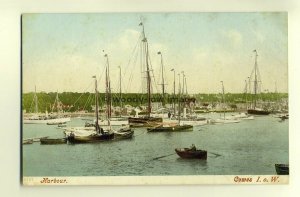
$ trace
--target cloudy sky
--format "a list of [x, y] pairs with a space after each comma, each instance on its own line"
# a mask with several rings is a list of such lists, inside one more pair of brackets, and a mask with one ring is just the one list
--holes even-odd
[[[167, 92], [172, 92], [173, 74], [170, 70], [174, 68], [177, 73], [184, 71], [187, 78], [188, 93], [218, 93], [222, 90], [220, 81], [224, 81], [225, 92], [242, 92], [245, 85], [245, 80], [249, 77], [254, 66], [254, 48], [258, 51], [258, 64], [260, 71], [263, 90], [267, 89], [272, 93], [275, 89], [276, 82], [278, 92], [287, 92], [288, 80], [288, 49], [287, 13], [151, 13], [109, 13], [105, 14], [25, 14], [22, 18], [23, 92], [33, 92], [36, 84], [37, 91], [53, 92], [74, 91], [78, 92], [93, 91], [92, 84], [92, 76], [97, 75], [100, 80], [100, 92], [104, 91], [104, 81], [103, 73], [105, 65], [104, 53], [108, 53], [110, 64], [111, 80], [113, 91], [119, 91], [119, 65], [122, 69], [123, 92], [141, 92], [142, 87], [141, 66], [136, 58], [137, 46], [141, 31], [140, 20], [144, 23], [146, 35], [148, 39], [151, 62], [156, 83], [160, 84], [160, 56], [156, 53], [161, 50], [166, 73]], [[155, 92], [161, 90], [154, 88]]]

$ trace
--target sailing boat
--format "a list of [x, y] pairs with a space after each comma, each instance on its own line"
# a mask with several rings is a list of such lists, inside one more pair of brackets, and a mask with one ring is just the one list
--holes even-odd
[[[112, 119], [112, 108], [111, 89], [110, 81], [109, 64], [108, 56], [109, 55], [105, 54], [107, 64], [106, 71], [106, 88], [107, 114], [107, 124], [110, 130], [112, 130], [111, 126], [114, 125], [126, 125], [122, 127], [115, 131], [113, 131], [115, 135], [115, 139], [123, 139], [132, 138], [134, 131], [130, 128], [128, 124], [128, 120], [118, 117], [114, 119]], [[98, 124], [101, 125], [99, 122], [98, 120]]]
[[73, 128], [68, 132], [65, 131], [66, 136], [68, 141], [72, 143], [81, 143], [98, 142], [112, 140], [114, 139], [114, 132], [111, 131], [111, 129], [103, 129], [103, 128], [99, 126], [98, 121], [98, 110], [98, 99], [97, 82], [96, 75], [92, 77], [95, 78], [95, 107], [96, 105], [95, 111], [96, 123], [94, 127], [89, 129]]
[[[195, 114], [191, 114], [191, 113], [187, 115], [186, 110], [188, 109], [184, 107], [183, 108], [183, 116], [184, 117], [180, 118], [180, 123], [183, 125], [188, 125], [199, 126], [207, 124], [209, 120], [206, 118], [202, 116], [199, 116]], [[165, 122], [168, 124], [175, 124], [179, 121], [178, 117], [174, 117], [176, 116], [175, 101], [175, 94], [176, 96], [175, 89], [175, 69], [171, 69], [170, 71], [173, 71], [174, 76], [173, 85], [173, 110], [173, 116], [169, 108], [166, 112], [168, 117], [166, 118], [163, 116], [165, 118], [164, 121]], [[182, 92], [183, 95], [188, 95], [187, 90], [186, 76], [184, 73], [184, 71], [182, 71], [183, 78], [182, 83], [184, 88], [180, 88], [179, 91]], [[179, 72], [179, 83], [181, 83], [180, 74]], [[162, 84], [162, 89], [164, 93], [164, 87]], [[161, 52], [159, 52], [157, 53], [161, 55], [162, 57]], [[164, 85], [164, 78], [162, 78], [163, 83]], [[162, 112], [165, 109], [161, 109]]]
[[257, 55], [257, 50], [252, 51], [255, 52], [255, 60], [254, 71], [251, 72], [254, 72], [254, 99], [253, 108], [250, 108], [247, 110], [248, 114], [261, 115], [269, 115], [270, 113], [269, 111], [259, 108], [257, 108], [257, 99], [258, 87], [258, 83], [260, 79], [257, 79], [261, 76], [259, 76], [259, 72], [257, 63], [257, 59], [258, 53]]
[[[251, 117], [249, 114], [245, 113], [238, 113], [240, 114], [236, 114], [232, 115], [232, 117], [237, 118], [244, 120], [254, 120], [254, 116], [252, 115]], [[246, 107], [247, 109], [247, 101], [248, 87], [248, 83], [246, 79], [245, 81], [244, 96]], [[249, 76], [248, 78], [250, 78]]]
[[[110, 71], [110, 66], [108, 56], [106, 53], [104, 56], [106, 59], [106, 84], [105, 82], [106, 88], [106, 105], [107, 107], [106, 120], [98, 120], [99, 125], [104, 126], [115, 126], [128, 125], [128, 119], [123, 117], [112, 117], [112, 107], [111, 90]], [[121, 95], [121, 75], [120, 77], [120, 97]], [[121, 101], [121, 96], [120, 99]]]
[[[63, 123], [71, 121], [70, 117], [64, 117], [59, 113], [59, 109], [57, 109], [57, 114], [53, 116], [54, 115], [49, 116], [47, 110], [45, 115], [39, 115], [38, 112], [38, 98], [36, 92], [36, 87], [35, 89], [34, 98], [33, 98], [35, 106], [35, 114], [32, 116], [28, 118], [24, 118], [23, 121], [24, 124], [56, 124]], [[58, 93], [57, 93], [55, 101], [53, 107], [56, 103], [57, 105], [57, 106], [61, 104], [58, 97]]]
[[130, 126], [134, 127], [139, 126], [143, 127], [144, 126], [151, 126], [154, 124], [160, 123], [162, 122], [162, 118], [158, 117], [152, 117], [150, 116], [151, 112], [151, 79], [150, 75], [149, 58], [148, 43], [147, 39], [145, 35], [144, 26], [142, 22], [138, 25], [141, 26], [142, 26], [142, 51], [144, 52], [145, 56], [145, 58], [143, 58], [145, 61], [146, 69], [147, 89], [147, 115], [142, 117], [129, 117], [128, 119]]
[[168, 84], [166, 83], [165, 82], [164, 72], [165, 72], [163, 61], [163, 56], [161, 51], [160, 51], [156, 53], [159, 55], [160, 55], [161, 63], [161, 82], [162, 83], [158, 84], [162, 86], [162, 93], [161, 97], [162, 107], [153, 112], [153, 115], [156, 117], [166, 118], [170, 118], [171, 114], [170, 110], [167, 108], [166, 107], [166, 99], [165, 86]]
[[110, 123], [111, 111], [110, 89], [108, 71], [108, 67], [106, 71], [107, 78], [106, 76], [106, 85], [107, 117], [108, 127], [102, 127], [99, 122], [98, 108], [99, 108], [98, 100], [97, 81], [96, 76], [92, 77], [95, 78], [95, 107], [96, 105], [95, 113], [95, 117], [96, 119], [95, 124], [89, 125], [91, 126], [79, 127], [75, 127], [65, 128], [64, 131], [67, 138], [71, 143], [82, 143], [99, 142], [106, 141], [132, 138], [134, 132], [131, 128], [127, 127], [123, 127], [116, 129], [118, 130], [113, 130]]
[[231, 123], [239, 123], [240, 121], [240, 120], [233, 117], [229, 117], [231, 118], [225, 116], [225, 96], [224, 85], [223, 81], [221, 81], [222, 87], [222, 96], [223, 112], [223, 118], [217, 119], [211, 122], [214, 123], [218, 123], [216, 124], [220, 123], [224, 124]]
[[164, 123], [157, 126], [151, 128], [147, 128], [147, 131], [150, 132], [166, 132], [183, 131], [192, 131], [193, 127], [192, 125], [186, 124], [181, 124], [181, 105], [180, 90], [181, 86], [180, 81], [180, 73], [179, 75], [179, 88], [178, 111], [178, 123]]

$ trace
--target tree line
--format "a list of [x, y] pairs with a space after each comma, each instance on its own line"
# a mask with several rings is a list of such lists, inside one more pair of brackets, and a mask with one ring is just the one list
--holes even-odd
[[[57, 94], [61, 103], [62, 109], [67, 112], [73, 112], [82, 110], [92, 112], [95, 104], [95, 94], [88, 92], [83, 93], [73, 92], [65, 92]], [[112, 106], [120, 106], [122, 103], [122, 106], [129, 105], [136, 107], [147, 103], [147, 95], [138, 93], [123, 93], [121, 96], [115, 92], [112, 96]], [[36, 93], [38, 100], [38, 106], [39, 112], [45, 112], [46, 110], [49, 112], [57, 110], [53, 106], [57, 93], [55, 92], [45, 93], [47, 92], [40, 92]], [[222, 94], [210, 94], [198, 93], [200, 94], [188, 95], [181, 95], [181, 100], [189, 100], [198, 102], [203, 103], [218, 103], [222, 101]], [[225, 103], [233, 104], [251, 102], [254, 98], [254, 96], [250, 94], [236, 93], [228, 93], [224, 95]], [[262, 93], [257, 95], [258, 99], [264, 102], [282, 102], [288, 98], [288, 93]], [[33, 112], [35, 104], [34, 101], [34, 93], [33, 92], [29, 93], [22, 93], [22, 109], [28, 112]], [[170, 104], [178, 101], [178, 95], [166, 94], [165, 93], [164, 97], [160, 94], [152, 94], [152, 102], [163, 102], [166, 104]], [[105, 93], [99, 93], [99, 104], [102, 108], [105, 104]]]

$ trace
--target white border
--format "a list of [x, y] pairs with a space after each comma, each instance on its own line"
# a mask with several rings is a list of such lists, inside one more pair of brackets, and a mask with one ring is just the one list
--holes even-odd
[[196, 175], [191, 176], [110, 176], [94, 177], [90, 176], [82, 177], [23, 177], [23, 184], [26, 186], [56, 185], [109, 185], [107, 186], [116, 185], [179, 185], [212, 184], [220, 185], [221, 184], [257, 184], [255, 185], [262, 184], [266, 185], [269, 184], [280, 184], [280, 185], [289, 183], [289, 175], [283, 175], [280, 176], [276, 175], [212, 175], [202, 175], [200, 176]]

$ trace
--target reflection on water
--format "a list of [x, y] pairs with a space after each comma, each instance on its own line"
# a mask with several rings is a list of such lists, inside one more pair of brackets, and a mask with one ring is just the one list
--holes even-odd
[[[30, 145], [23, 145], [23, 172], [24, 176], [102, 176], [107, 175], [111, 176], [124, 175], [132, 176], [133, 175], [226, 175], [245, 174], [250, 175], [263, 174], [276, 174], [274, 167], [274, 163], [288, 163], [288, 120], [280, 123], [276, 118], [269, 116], [264, 117], [258, 117], [254, 120], [243, 121], [237, 124], [214, 125], [196, 126], [192, 132], [156, 133], [147, 133], [145, 128], [139, 128], [135, 129], [135, 138], [122, 141], [87, 144], [79, 144], [41, 145], [37, 142]], [[23, 125], [23, 135], [24, 139], [48, 136], [55, 138], [63, 137], [63, 132], [54, 125]], [[179, 158], [174, 151], [175, 148], [189, 147], [191, 144], [195, 144], [198, 148], [208, 150], [208, 157], [207, 161], [199, 160], [188, 160]], [[72, 119], [67, 126], [80, 126], [84, 125], [84, 121], [80, 119]], [[152, 159], [169, 154], [169, 156], [154, 160]]]

